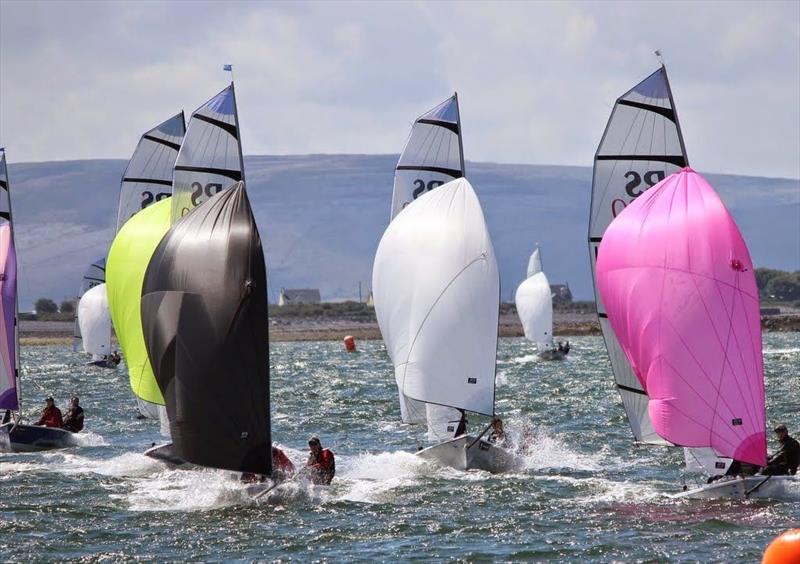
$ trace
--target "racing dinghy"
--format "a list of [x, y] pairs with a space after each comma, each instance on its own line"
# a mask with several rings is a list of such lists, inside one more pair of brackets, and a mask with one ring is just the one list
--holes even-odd
[[105, 368], [116, 368], [117, 364], [107, 358], [111, 353], [111, 321], [105, 282], [94, 286], [84, 293], [78, 304], [78, 319], [80, 330], [82, 351], [92, 355], [92, 360], [85, 364]]
[[466, 411], [494, 418], [495, 371], [499, 307], [499, 277], [494, 251], [477, 196], [469, 182], [461, 177], [419, 196], [403, 209], [389, 225], [378, 246], [373, 269], [373, 292], [376, 314], [386, 347], [394, 365], [404, 422], [427, 422], [429, 440], [439, 443], [417, 452], [419, 457], [461, 470], [479, 469], [495, 473], [507, 471], [516, 467], [518, 460], [512, 453], [484, 439], [485, 431], [477, 436], [466, 434]]
[[100, 258], [91, 264], [84, 273], [78, 293], [77, 298], [78, 303], [75, 311], [73, 329], [73, 341], [72, 346], [73, 352], [78, 352], [87, 353], [81, 333], [80, 310], [80, 302], [84, 295], [91, 289], [97, 286], [105, 283], [105, 272], [106, 258]]
[[8, 450], [14, 452], [28, 452], [55, 449], [76, 446], [77, 442], [71, 432], [63, 429], [23, 424], [21, 416], [21, 397], [19, 359], [19, 345], [17, 315], [17, 260], [15, 248], [10, 193], [5, 150], [0, 147], [0, 363], [0, 416], [4, 422], [0, 427], [0, 450]]
[[537, 345], [539, 357], [545, 360], [563, 360], [570, 350], [561, 344], [557, 345], [553, 342], [553, 317], [552, 296], [549, 282], [542, 268], [540, 252], [537, 247], [530, 257], [527, 270], [527, 278], [518, 286], [515, 296], [516, 307], [526, 338]]
[[[597, 283], [609, 322], [641, 388], [646, 391], [648, 414], [653, 430], [667, 442], [692, 449], [709, 449], [724, 474], [725, 458], [756, 466], [766, 465], [766, 416], [759, 301], [754, 268], [742, 234], [717, 194], [704, 178], [687, 167], [663, 180], [624, 208], [606, 230], [597, 255]], [[774, 478], [754, 476], [725, 479], [681, 493], [681, 497], [769, 497], [784, 488], [766, 487]], [[783, 478], [774, 481], [778, 485], [788, 481]]]
[[115, 332], [126, 362], [131, 389], [136, 399], [136, 407], [140, 417], [160, 421], [162, 435], [169, 436], [169, 429], [163, 397], [158, 387], [147, 356], [141, 320], [141, 294], [145, 271], [156, 247], [170, 227], [173, 168], [185, 133], [184, 113], [180, 112], [159, 124], [142, 135], [121, 179], [117, 227], [117, 232], [108, 254], [106, 285], [110, 312]]
[[144, 277], [141, 306], [145, 343], [156, 381], [165, 399], [172, 444], [152, 449], [145, 454], [173, 465], [191, 464], [265, 476], [272, 474], [270, 419], [266, 271], [261, 243], [244, 185], [240, 182], [200, 205], [172, 226], [155, 250]]

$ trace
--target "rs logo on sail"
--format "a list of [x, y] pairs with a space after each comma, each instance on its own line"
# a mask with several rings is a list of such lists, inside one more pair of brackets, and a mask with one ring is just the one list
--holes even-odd
[[155, 202], [160, 201], [172, 195], [169, 193], [160, 193], [154, 194], [149, 191], [145, 191], [141, 193], [142, 199], [141, 205], [141, 209], [143, 209]]
[[[643, 193], [648, 189], [664, 179], [666, 175], [665, 171], [661, 170], [646, 171], [642, 174], [636, 171], [628, 171], [623, 175], [628, 181], [625, 187], [625, 191], [632, 199], [626, 202], [624, 199], [619, 198], [615, 199], [611, 202], [612, 216], [615, 217], [632, 201]], [[647, 187], [640, 188], [643, 181]]]
[[204, 186], [198, 182], [193, 182], [191, 185], [192, 192], [191, 197], [191, 202], [193, 206], [199, 205], [202, 201], [201, 199], [204, 195], [210, 198], [211, 197], [222, 190], [222, 184], [218, 183], [209, 183]]
[[446, 182], [438, 180], [432, 180], [426, 183], [423, 179], [416, 179], [413, 183], [416, 188], [412, 194], [414, 199], [418, 198], [420, 195], [426, 191], [430, 191], [437, 187], [441, 186]]

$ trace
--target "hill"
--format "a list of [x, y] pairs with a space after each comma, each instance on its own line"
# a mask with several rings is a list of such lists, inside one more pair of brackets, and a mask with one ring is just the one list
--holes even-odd
[[[271, 288], [270, 297], [275, 301], [278, 288], [320, 288], [324, 300], [351, 298], [358, 296], [358, 281], [363, 282], [364, 298], [370, 285], [372, 259], [388, 219], [396, 155], [309, 155], [301, 156], [251, 156], [244, 158], [249, 191], [266, 249]], [[58, 302], [75, 295], [83, 271], [91, 261], [105, 254], [113, 237], [120, 177], [126, 164], [124, 160], [92, 160], [9, 164], [20, 265], [20, 308], [29, 309], [37, 297], [49, 297]], [[593, 299], [586, 238], [592, 168], [467, 162], [467, 172], [482, 202], [499, 263], [504, 300], [512, 299], [514, 290], [523, 277], [529, 255], [537, 241], [542, 249], [543, 263], [551, 283], [568, 282], [576, 299]], [[708, 179], [716, 187], [744, 233], [756, 265], [793, 271], [800, 269], [800, 180], [709, 174]]]

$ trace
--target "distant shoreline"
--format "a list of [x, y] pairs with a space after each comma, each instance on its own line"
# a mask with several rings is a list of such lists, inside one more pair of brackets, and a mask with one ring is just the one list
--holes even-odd
[[[337, 341], [350, 334], [357, 340], [381, 340], [381, 334], [376, 321], [357, 321], [350, 319], [333, 317], [315, 318], [294, 318], [276, 317], [270, 320], [270, 341], [275, 342], [308, 341]], [[73, 322], [57, 321], [20, 321], [20, 343], [24, 346], [67, 345], [72, 343]], [[555, 338], [601, 334], [595, 313], [568, 313], [554, 312], [554, 334]], [[767, 332], [800, 332], [800, 314], [762, 316], [762, 331]], [[499, 334], [501, 338], [524, 337], [521, 325], [515, 314], [505, 314], [500, 316]]]

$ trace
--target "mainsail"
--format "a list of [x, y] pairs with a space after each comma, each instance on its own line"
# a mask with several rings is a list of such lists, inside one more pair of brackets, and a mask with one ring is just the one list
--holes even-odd
[[[114, 327], [127, 365], [131, 389], [138, 398], [152, 404], [164, 405], [164, 399], [156, 381], [147, 354], [142, 327], [141, 306], [142, 288], [146, 269], [159, 243], [170, 227], [171, 201], [167, 197], [137, 213], [124, 224], [117, 234], [110, 248], [107, 263], [107, 289], [109, 306]], [[158, 419], [157, 409], [149, 410], [140, 406], [140, 411], [145, 410], [144, 415], [153, 415]]]
[[244, 181], [243, 160], [234, 87], [232, 83], [195, 111], [191, 117], [174, 167], [172, 219], [173, 223], [198, 205], [237, 181]]
[[647, 392], [649, 418], [658, 435], [671, 443], [689, 447], [712, 447], [717, 454], [761, 466], [766, 464], [766, 417], [759, 301], [753, 264], [740, 231], [712, 187], [689, 167], [665, 179], [628, 206], [614, 220], [605, 233], [598, 254], [596, 279], [609, 321], [641, 387]]
[[243, 183], [239, 183], [213, 197], [172, 226], [157, 247], [145, 274], [142, 292], [142, 319], [147, 350], [155, 376], [166, 402], [174, 453], [183, 460], [203, 466], [268, 475], [271, 471], [271, 441], [269, 411], [268, 321], [266, 271], [261, 241]]
[[552, 344], [552, 330], [553, 320], [552, 297], [549, 282], [542, 269], [539, 249], [537, 248], [532, 254], [530, 258], [527, 272], [528, 278], [518, 286], [515, 296], [515, 304], [527, 339], [542, 346]]
[[78, 306], [78, 318], [82, 339], [83, 351], [92, 355], [97, 360], [111, 353], [111, 319], [109, 313], [105, 283], [94, 286], [81, 297]]
[[12, 221], [10, 193], [5, 150], [0, 147], [0, 270], [0, 331], [0, 409], [19, 410], [19, 405], [17, 313], [17, 264]]
[[[430, 405], [441, 406], [488, 415], [494, 415], [495, 368], [499, 304], [499, 275], [493, 248], [478, 199], [467, 179], [458, 179], [444, 185], [412, 202], [388, 227], [379, 244], [373, 267], [373, 291], [376, 314], [387, 350], [394, 364], [396, 382], [402, 396]], [[428, 417], [430, 424], [447, 427], [428, 431], [440, 439], [452, 437], [456, 425], [442, 417]]]
[[459, 108], [457, 94], [454, 95], [415, 120], [409, 138], [397, 164], [395, 172], [391, 217], [393, 220], [402, 209], [419, 196], [450, 181], [464, 176], [464, 165]]
[[117, 231], [119, 231], [128, 219], [151, 204], [169, 197], [172, 193], [173, 168], [185, 133], [184, 113], [180, 112], [142, 135], [122, 177], [118, 208]]
[[[84, 273], [77, 297], [79, 302], [85, 293], [92, 288], [105, 282], [105, 274], [106, 258], [101, 258], [91, 264]], [[73, 352], [84, 351], [84, 347], [82, 341], [79, 314], [80, 308], [78, 303], [75, 314], [73, 334]]]
[[670, 174], [689, 164], [665, 68], [663, 66], [618, 98], [595, 156], [589, 227], [590, 262], [594, 279], [597, 312], [611, 363], [614, 377], [636, 441], [654, 444], [667, 444], [653, 429], [647, 410], [648, 398], [645, 391], [635, 376], [608, 321], [605, 307], [597, 288], [596, 266], [597, 250], [612, 219], [640, 195]]

